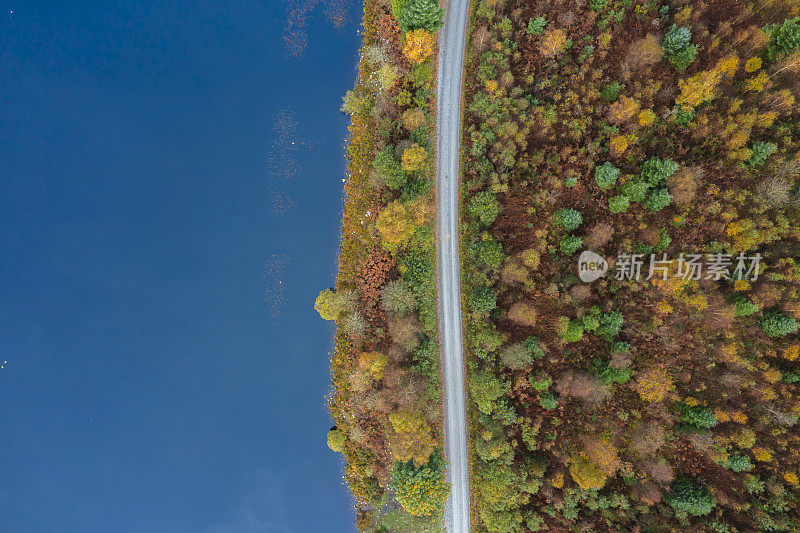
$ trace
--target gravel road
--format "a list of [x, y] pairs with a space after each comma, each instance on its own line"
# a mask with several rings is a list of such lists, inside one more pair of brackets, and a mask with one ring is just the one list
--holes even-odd
[[446, 507], [446, 524], [448, 533], [470, 533], [469, 478], [465, 386], [462, 334], [458, 225], [459, 203], [459, 178], [458, 169], [461, 90], [468, 7], [468, 0], [450, 0], [441, 32], [438, 73], [437, 165], [438, 239], [438, 299], [444, 382], [443, 386], [445, 402], [445, 447], [447, 462], [447, 479], [451, 487]]

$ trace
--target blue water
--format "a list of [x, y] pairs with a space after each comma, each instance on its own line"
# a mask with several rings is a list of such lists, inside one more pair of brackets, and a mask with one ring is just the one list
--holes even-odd
[[[36, 1], [0, 2], [0, 364], [0, 461], [0, 532], [200, 532], [204, 533], [353, 531], [352, 503], [342, 483], [342, 463], [324, 444], [330, 423], [324, 398], [329, 386], [330, 327], [311, 308], [316, 292], [334, 282], [347, 120], [337, 109], [355, 74], [359, 3], [349, 5], [350, 22], [336, 29], [319, 6], [301, 13], [307, 16], [308, 47], [300, 57], [287, 58], [283, 35], [288, 9], [285, 3], [224, 0]], [[280, 117], [294, 117], [294, 146], [274, 123]]]

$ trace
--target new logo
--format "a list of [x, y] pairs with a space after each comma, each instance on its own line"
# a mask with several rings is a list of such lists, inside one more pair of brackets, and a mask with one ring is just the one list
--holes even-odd
[[601, 256], [589, 250], [585, 250], [580, 254], [578, 262], [578, 273], [579, 277], [583, 282], [590, 283], [604, 276], [609, 267], [608, 262]]

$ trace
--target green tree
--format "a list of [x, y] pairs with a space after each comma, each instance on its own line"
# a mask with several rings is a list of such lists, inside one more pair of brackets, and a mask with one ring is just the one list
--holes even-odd
[[501, 208], [500, 204], [492, 193], [488, 191], [484, 191], [474, 196], [469, 202], [468, 206], [468, 210], [471, 216], [478, 219], [483, 226], [490, 226], [494, 221], [500, 212]]
[[582, 318], [582, 323], [585, 330], [590, 332], [594, 331], [599, 328], [600, 324], [599, 318], [595, 315], [587, 315]]
[[489, 415], [494, 409], [496, 401], [504, 395], [509, 389], [509, 385], [503, 382], [499, 379], [490, 371], [477, 371], [470, 376], [469, 387], [470, 396], [477, 406], [480, 412]]
[[672, 196], [666, 188], [659, 188], [652, 191], [644, 203], [644, 206], [651, 211], [656, 212], [660, 211], [670, 204], [672, 200]]
[[770, 37], [770, 41], [767, 51], [767, 57], [770, 61], [774, 61], [779, 55], [787, 55], [792, 53], [800, 48], [800, 16], [794, 18], [785, 20], [780, 24], [773, 24], [769, 25], [764, 28], [765, 33]]
[[415, 291], [423, 287], [434, 279], [434, 264], [432, 258], [416, 250], [412, 250], [401, 257], [400, 266], [404, 277]]
[[564, 208], [557, 211], [554, 216], [554, 220], [557, 225], [566, 231], [570, 232], [578, 228], [582, 222], [582, 215], [577, 210], [569, 208]]
[[480, 265], [493, 269], [497, 269], [502, 265], [505, 255], [501, 243], [491, 236], [487, 237], [471, 244], [471, 250]]
[[398, 19], [400, 28], [404, 33], [421, 28], [433, 33], [440, 29], [443, 24], [442, 20], [445, 12], [439, 5], [438, 0], [406, 0], [401, 13]]
[[606, 6], [608, 2], [608, 0], [589, 0], [589, 4], [592, 11], [599, 12], [603, 10]]
[[473, 289], [469, 297], [469, 303], [471, 307], [476, 313], [483, 313], [490, 312], [496, 308], [496, 295], [493, 288], [484, 286], [478, 286]]
[[735, 472], [739, 472], [748, 471], [752, 470], [753, 465], [748, 456], [740, 454], [736, 454], [731, 456], [725, 461], [721, 464], [724, 466]]
[[519, 491], [520, 484], [523, 480], [512, 467], [494, 462], [487, 462], [479, 461], [475, 469], [475, 481], [477, 492], [480, 496], [478, 500], [483, 502], [490, 508], [496, 511], [507, 511], [518, 507]]
[[416, 299], [414, 293], [408, 283], [403, 279], [398, 279], [387, 282], [381, 292], [381, 306], [384, 311], [401, 315], [408, 313], [416, 307]]
[[530, 35], [542, 35], [546, 29], [547, 23], [546, 19], [540, 15], [535, 18], [530, 19], [526, 28], [526, 32]]
[[680, 167], [676, 162], [669, 158], [662, 159], [657, 157], [652, 157], [643, 163], [641, 173], [641, 178], [645, 181], [652, 187], [663, 187], [667, 184], [667, 179], [678, 171]]
[[775, 143], [756, 141], [751, 147], [752, 153], [751, 157], [746, 162], [748, 166], [755, 168], [763, 166], [769, 156], [776, 152], [778, 147]]
[[763, 314], [760, 323], [763, 330], [769, 336], [775, 338], [783, 337], [798, 331], [798, 322], [792, 317], [777, 311], [768, 311]]
[[529, 384], [536, 390], [540, 392], [547, 390], [551, 386], [553, 382], [551, 377], [547, 375], [544, 375], [537, 378], [533, 374], [528, 377]]
[[567, 235], [562, 238], [560, 245], [560, 248], [562, 252], [568, 255], [573, 255], [577, 250], [581, 248], [583, 241], [581, 237], [573, 235]]
[[664, 58], [668, 60], [678, 71], [684, 71], [694, 60], [698, 52], [698, 46], [690, 44], [692, 35], [690, 30], [685, 27], [674, 24], [669, 29], [666, 34], [662, 45], [664, 53]]
[[406, 174], [400, 166], [400, 164], [394, 156], [394, 151], [391, 146], [385, 146], [375, 154], [375, 158], [372, 163], [374, 169], [390, 189], [398, 189], [404, 186], [407, 180]]
[[547, 392], [540, 395], [539, 402], [541, 407], [547, 410], [551, 410], [557, 408], [557, 401], [554, 396], [552, 392]]
[[752, 302], [743, 296], [739, 296], [734, 299], [733, 303], [736, 309], [736, 316], [741, 317], [747, 316], [751, 315], [759, 310], [759, 306]]
[[608, 84], [602, 89], [601, 94], [602, 99], [608, 102], [612, 102], [616, 101], [620, 93], [623, 86], [619, 82], [615, 81]]
[[603, 313], [600, 318], [600, 326], [596, 331], [596, 333], [603, 336], [607, 341], [611, 342], [617, 335], [621, 329], [624, 319], [623, 314], [617, 311], [613, 311], [609, 313]]
[[441, 452], [438, 448], [431, 455], [428, 462], [421, 466], [416, 466], [413, 461], [395, 463], [392, 475], [392, 482], [397, 500], [407, 512], [415, 516], [429, 516], [441, 509], [450, 490], [444, 478], [444, 462]]
[[671, 493], [665, 497], [665, 501], [678, 513], [682, 515], [704, 516], [710, 513], [716, 505], [715, 501], [704, 486], [686, 477], [680, 477], [673, 482], [671, 489]]
[[713, 411], [706, 407], [698, 405], [692, 406], [684, 404], [680, 404], [679, 409], [679, 420], [684, 423], [700, 428], [707, 429], [714, 427], [717, 423], [717, 419]]
[[570, 320], [566, 317], [560, 317], [557, 331], [565, 343], [569, 343], [576, 342], [582, 339], [584, 332], [583, 321], [576, 319]]
[[631, 201], [641, 202], [645, 199], [650, 188], [649, 184], [638, 177], [637, 177], [622, 185], [621, 190], [622, 194], [627, 197]]
[[406, 1], [407, 0], [391, 0], [391, 11], [395, 18], [399, 19], [403, 11]]
[[625, 212], [629, 209], [630, 203], [630, 198], [624, 195], [620, 195], [609, 198], [609, 208], [610, 212], [615, 214]]
[[373, 167], [380, 177], [387, 185], [390, 189], [398, 189], [403, 187], [407, 181], [407, 177], [400, 164], [395, 158], [393, 149], [390, 146], [386, 146], [377, 152], [373, 161]]
[[620, 170], [610, 162], [606, 162], [602, 165], [595, 168], [595, 179], [599, 187], [604, 190], [612, 188], [615, 184], [620, 174]]

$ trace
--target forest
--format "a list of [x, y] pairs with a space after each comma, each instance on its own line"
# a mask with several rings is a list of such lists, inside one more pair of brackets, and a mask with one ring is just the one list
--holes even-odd
[[435, 274], [434, 198], [433, 193], [434, 165], [436, 32], [441, 28], [444, 11], [435, 0], [366, 0], [364, 4], [363, 35], [356, 86], [345, 95], [341, 110], [351, 116], [347, 153], [348, 165], [336, 287], [322, 290], [314, 305], [322, 318], [336, 322], [335, 349], [331, 357], [332, 391], [328, 404], [336, 425], [327, 433], [328, 446], [345, 457], [345, 480], [355, 499], [357, 527], [362, 531], [389, 532], [441, 532], [443, 505], [449, 490], [444, 478], [441, 396]]
[[[511, 533], [535, 531], [715, 532], [799, 531], [800, 405], [799, 387], [800, 195], [800, 5], [794, 0], [739, 1], [727, 0], [477, 0], [472, 3], [464, 101], [461, 259], [465, 307], [474, 519], [478, 531]], [[577, 259], [587, 249], [607, 260], [608, 272], [594, 282], [581, 281]]]
[[[800, 106], [800, 5], [794, 0], [550, 0], [475, 0], [471, 3], [462, 110], [461, 169], [461, 259], [471, 468], [470, 495], [476, 532], [519, 533], [542, 531], [706, 532], [800, 531], [800, 335]], [[330, 409], [336, 425], [328, 433], [328, 446], [345, 457], [345, 480], [354, 496], [359, 530], [373, 532], [442, 531], [442, 507], [448, 492], [444, 471], [435, 270], [434, 192], [436, 52], [443, 11], [435, 0], [366, 0], [358, 79], [341, 107], [351, 118], [339, 269], [335, 287], [321, 291], [314, 308], [336, 326]], [[605, 270], [589, 280], [579, 264], [588, 251]]]

